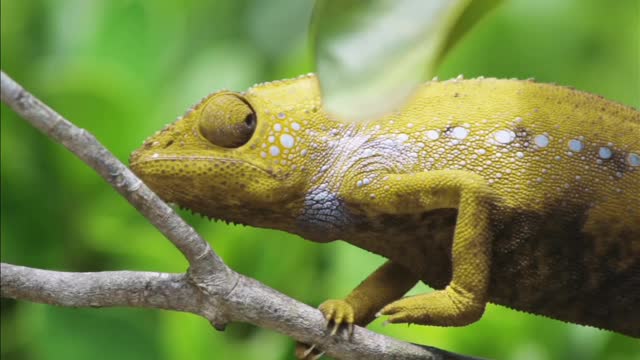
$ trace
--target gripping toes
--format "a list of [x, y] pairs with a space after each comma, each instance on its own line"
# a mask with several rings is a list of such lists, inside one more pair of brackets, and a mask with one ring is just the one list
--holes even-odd
[[425, 294], [401, 299], [386, 306], [380, 311], [380, 315], [388, 315], [387, 323], [413, 323], [426, 325], [449, 326], [463, 326], [474, 322], [480, 318], [484, 311], [485, 303], [481, 302], [470, 297], [466, 297], [447, 288], [448, 289]]
[[[320, 305], [319, 308], [326, 320], [326, 328], [331, 329], [330, 336], [335, 336], [342, 325], [347, 325], [349, 338], [353, 333], [355, 315], [352, 306], [343, 300], [327, 300]], [[324, 353], [317, 349], [315, 344], [313, 345], [309, 345], [302, 343], [297, 343], [295, 353], [297, 358], [303, 360], [315, 360], [320, 358]]]
[[319, 309], [323, 314], [327, 321], [326, 325], [328, 329], [331, 328], [331, 336], [336, 335], [342, 324], [347, 325], [349, 338], [353, 334], [353, 330], [355, 315], [352, 306], [343, 300], [327, 300], [320, 305]]

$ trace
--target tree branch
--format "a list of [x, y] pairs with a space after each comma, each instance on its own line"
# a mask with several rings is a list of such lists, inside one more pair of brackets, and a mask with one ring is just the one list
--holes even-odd
[[1, 263], [0, 296], [69, 307], [102, 307], [119, 306], [152, 308], [191, 312], [207, 318], [215, 328], [221, 330], [230, 321], [243, 321], [284, 333], [299, 341], [316, 344], [329, 355], [341, 359], [443, 359], [459, 360], [471, 358], [437, 349], [406, 343], [357, 327], [351, 340], [340, 336], [329, 336], [325, 328], [325, 320], [319, 311], [292, 299], [250, 278], [241, 275], [228, 268], [204, 239], [89, 133], [77, 127], [30, 94], [3, 72], [0, 72], [0, 93], [2, 101], [45, 134], [63, 145], [95, 170], [137, 209], [179, 249], [189, 262], [190, 268], [186, 274], [174, 274], [124, 271], [89, 273], [69, 273], [36, 269]]
[[188, 282], [184, 274], [174, 274], [151, 272], [119, 271], [92, 272], [86, 273], [63, 272], [43, 270], [2, 263], [0, 269], [1, 296], [11, 298], [68, 307], [137, 307], [184, 311], [198, 314], [203, 305], [203, 300], [201, 294], [196, 287]]

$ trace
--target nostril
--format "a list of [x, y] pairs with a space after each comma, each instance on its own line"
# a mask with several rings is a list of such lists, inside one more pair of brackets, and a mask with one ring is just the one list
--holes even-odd
[[165, 145], [163, 148], [165, 148], [165, 149], [172, 145], [174, 142], [174, 140], [169, 140]]

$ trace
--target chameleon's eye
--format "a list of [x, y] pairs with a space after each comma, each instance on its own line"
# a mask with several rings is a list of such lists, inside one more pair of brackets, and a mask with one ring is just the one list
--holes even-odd
[[214, 95], [207, 100], [199, 115], [198, 126], [203, 137], [213, 144], [221, 147], [230, 148], [236, 148], [241, 146], [249, 141], [256, 127], [256, 115], [250, 105], [237, 95], [229, 93], [223, 93]]

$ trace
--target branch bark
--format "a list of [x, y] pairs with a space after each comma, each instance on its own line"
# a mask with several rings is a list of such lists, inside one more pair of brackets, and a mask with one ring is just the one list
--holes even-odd
[[460, 360], [472, 358], [429, 347], [406, 343], [357, 327], [350, 339], [339, 336], [329, 336], [325, 328], [325, 320], [319, 311], [286, 296], [252, 279], [239, 274], [230, 269], [203, 238], [88, 132], [75, 126], [28, 92], [4, 73], [0, 72], [0, 99], [47, 136], [62, 144], [98, 173], [137, 209], [177, 247], [189, 262], [190, 267], [186, 274], [175, 274], [125, 271], [87, 273], [71, 273], [37, 269], [2, 263], [0, 269], [0, 296], [67, 307], [110, 307], [117, 306], [150, 308], [190, 312], [207, 318], [216, 329], [222, 330], [229, 321], [243, 321], [280, 332], [304, 343], [314, 343], [329, 355], [338, 359], [443, 359]]

